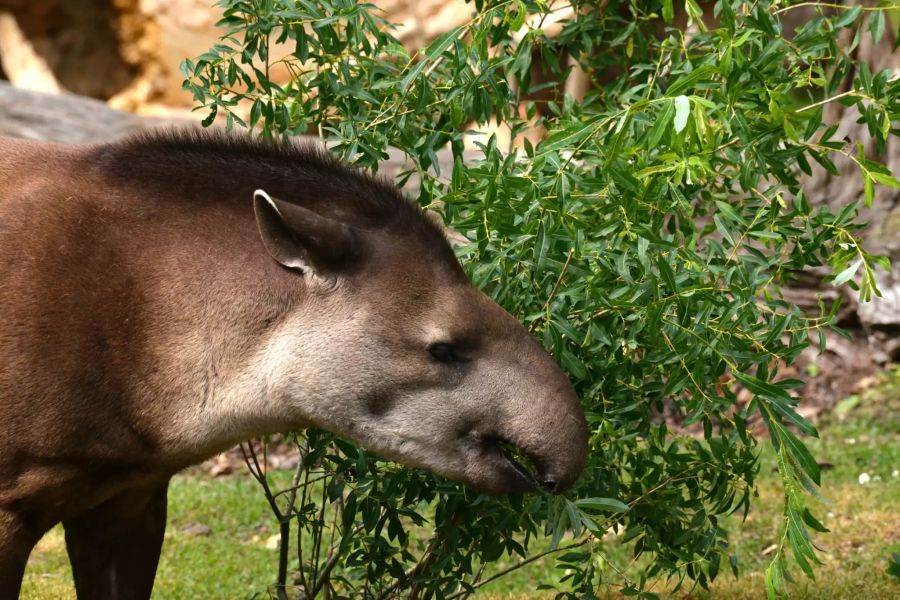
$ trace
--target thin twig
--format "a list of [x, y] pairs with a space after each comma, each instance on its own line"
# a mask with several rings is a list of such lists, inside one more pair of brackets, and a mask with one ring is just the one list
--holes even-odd
[[[796, 112], [798, 113], [806, 111], [829, 103], [840, 98], [848, 96], [855, 96], [861, 99], [876, 100], [869, 96], [861, 93], [857, 90], [849, 90], [800, 108]], [[895, 80], [892, 80], [887, 83], [891, 83]]]
[[551, 291], [544, 305], [543, 310], [546, 311], [549, 307], [565, 275], [574, 254], [574, 248], [570, 248], [567, 257], [554, 286]]
[[[566, 546], [558, 547], [554, 549], [548, 550], [525, 559], [471, 586], [473, 590], [481, 587], [493, 581], [542, 558], [548, 555], [580, 547], [588, 543], [592, 538], [588, 537], [584, 539]], [[455, 600], [471, 593], [471, 590], [465, 590], [447, 597], [446, 600]]]
[[318, 579], [321, 554], [321, 545], [323, 534], [324, 525], [323, 525], [326, 506], [327, 492], [327, 486], [323, 485], [322, 490], [321, 503], [319, 513], [315, 523], [314, 544], [313, 550], [314, 562], [312, 566], [312, 578], [315, 582]]
[[[376, 600], [385, 600], [395, 591], [401, 586], [408, 582], [411, 582], [412, 578], [424, 571], [435, 560], [435, 551], [438, 541], [442, 539], [436, 531], [429, 541], [424, 552], [415, 565], [406, 571], [403, 577], [397, 579], [390, 585], [382, 590]], [[414, 590], [411, 590], [410, 597], [411, 597]]]
[[[308, 484], [319, 482], [332, 476], [331, 474], [326, 474], [311, 480], [305, 481], [296, 485], [292, 484], [292, 486], [278, 491], [275, 494], [276, 497], [280, 496], [284, 494], [304, 488]], [[305, 467], [303, 470], [306, 471]]]
[[[275, 586], [279, 600], [287, 600], [286, 588], [287, 580], [287, 558], [286, 547], [281, 543], [285, 538], [285, 522], [289, 523], [289, 519], [285, 520], [284, 516], [279, 508], [263, 471], [252, 443], [247, 443], [247, 450], [242, 442], [240, 446], [245, 462], [254, 478], [260, 483], [271, 509], [279, 523], [280, 531], [280, 540], [278, 573]], [[289, 537], [289, 530], [287, 536]]]
[[[303, 517], [299, 516], [297, 520], [298, 526], [297, 534], [298, 558], [298, 562], [300, 579], [303, 589], [307, 589], [308, 585], [305, 574], [303, 556]], [[299, 465], [304, 465], [304, 484], [309, 483], [309, 468], [305, 464], [310, 449], [308, 439], [305, 442], [305, 448], [301, 453]], [[302, 488], [301, 494], [299, 514], [302, 515], [302, 511], [306, 504], [308, 488], [305, 484]]]
[[338, 562], [341, 554], [340, 549], [337, 549], [328, 559], [325, 566], [317, 578], [314, 586], [308, 593], [307, 598], [311, 599], [315, 597], [323, 587], [330, 579], [330, 574], [331, 572]]
[[[822, 8], [831, 8], [841, 10], [848, 10], [853, 8], [855, 6], [824, 2], [808, 1], [810, 2], [802, 2], [776, 10], [773, 14], [777, 15], [797, 8], [810, 6]], [[861, 11], [871, 11], [900, 9], [900, 4], [892, 5], [870, 7], [862, 7]]]
[[462, 600], [466, 600], [474, 591], [474, 585], [479, 582], [484, 572], [487, 563], [482, 562], [479, 566], [479, 568], [472, 580], [472, 582], [469, 587], [472, 589], [464, 590], [464, 593], [462, 597], [461, 596]]

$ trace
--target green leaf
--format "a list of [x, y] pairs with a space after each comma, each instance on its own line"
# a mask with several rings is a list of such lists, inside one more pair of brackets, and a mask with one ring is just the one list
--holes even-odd
[[630, 509], [628, 505], [616, 499], [599, 497], [592, 497], [575, 500], [575, 505], [582, 509], [617, 512], [622, 514]]
[[664, 101], [655, 121], [648, 133], [647, 142], [647, 148], [652, 149], [656, 148], [660, 140], [666, 131], [672, 120], [675, 110], [673, 102], [667, 100]]
[[735, 210], [729, 203], [717, 200], [715, 204], [718, 209], [718, 211], [734, 222], [746, 227], [747, 223]]
[[788, 403], [793, 402], [790, 396], [784, 389], [745, 373], [735, 372], [734, 376], [743, 386], [755, 394], [771, 400], [779, 400]]
[[788, 429], [780, 428], [781, 439], [785, 446], [798, 462], [803, 469], [817, 485], [821, 485], [820, 474], [820, 470], [817, 463], [804, 444], [792, 433]]
[[218, 111], [218, 104], [214, 104], [209, 107], [210, 111], [206, 118], [202, 119], [201, 125], [205, 128], [211, 126], [215, 119]]
[[672, 97], [692, 89], [698, 83], [702, 81], [710, 81], [713, 75], [717, 73], [717, 66], [708, 64], [698, 67], [688, 74], [676, 80], [667, 91], [667, 96]]
[[870, 171], [869, 176], [877, 182], [887, 186], [895, 189], [900, 188], [900, 181], [891, 175], [887, 173], [883, 173], [875, 171]]
[[679, 95], [674, 100], [674, 129], [676, 133], [680, 133], [686, 126], [688, 117], [690, 113], [690, 100], [685, 95]]
[[657, 266], [660, 274], [663, 280], [669, 289], [670, 293], [674, 293], [678, 291], [673, 270], [664, 257], [661, 256], [657, 258]]
[[842, 271], [833, 277], [832, 282], [833, 285], [838, 286], [843, 284], [852, 279], [864, 261], [860, 258]]
[[779, 592], [783, 583], [783, 573], [780, 561], [780, 556], [776, 556], [766, 569], [764, 578], [767, 600], [775, 600], [779, 597]]
[[733, 247], [735, 244], [735, 240], [734, 240], [728, 227], [724, 223], [722, 219], [721, 214], [717, 212], [713, 217], [714, 222], [718, 231], [722, 234], [723, 238], [729, 242]]
[[885, 16], [883, 10], [875, 10], [870, 13], [868, 30], [871, 32], [873, 45], [877, 45], [880, 41], [884, 33], [885, 27]]
[[862, 10], [862, 5], [857, 5], [846, 11], [838, 11], [838, 17], [833, 22], [835, 28], [841, 28], [846, 27], [856, 22]]
[[425, 54], [428, 61], [433, 61], [445, 51], [449, 48], [453, 41], [460, 37], [465, 26], [460, 25], [438, 36], [425, 50]]
[[814, 426], [806, 419], [800, 415], [789, 405], [781, 402], [777, 400], [773, 400], [769, 406], [783, 419], [787, 422], [795, 426], [806, 435], [818, 437], [818, 432]]
[[891, 556], [888, 560], [888, 567], [887, 571], [888, 575], [896, 579], [900, 579], [900, 553], [893, 552]]
[[663, 18], [666, 23], [671, 23], [674, 17], [674, 11], [673, 0], [663, 0], [662, 13]]
[[765, 399], [773, 401], [769, 405], [776, 413], [789, 422], [795, 425], [808, 435], [817, 436], [816, 429], [805, 419], [794, 411], [791, 407], [795, 402], [783, 387], [777, 386], [745, 373], [733, 372], [736, 379], [745, 387], [753, 393]]
[[823, 533], [827, 533], [831, 530], [828, 529], [820, 522], [814, 517], [808, 509], [804, 509], [802, 515], [803, 521], [812, 529], [819, 532]]
[[874, 198], [874, 181], [868, 174], [864, 173], [863, 175], [864, 195], [864, 200], [866, 207], [871, 208]]

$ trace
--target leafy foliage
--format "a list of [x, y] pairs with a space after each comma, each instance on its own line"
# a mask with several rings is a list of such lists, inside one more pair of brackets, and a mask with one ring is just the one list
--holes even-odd
[[[299, 482], [322, 478], [321, 497], [304, 492], [280, 513], [299, 524], [301, 548], [312, 536], [313, 552], [299, 555], [296, 575], [305, 592], [330, 588], [333, 597], [385, 598], [398, 595], [459, 598], [493, 577], [490, 563], [506, 553], [527, 558], [530, 540], [548, 535], [562, 570], [562, 597], [591, 597], [601, 583], [621, 583], [624, 593], [652, 597], [649, 581], [665, 575], [706, 586], [726, 566], [738, 571], [718, 516], [750, 507], [757, 466], [756, 442], [748, 423], [761, 418], [776, 449], [785, 495], [783, 535], [766, 580], [770, 597], [782, 590], [790, 561], [811, 577], [816, 554], [810, 531], [825, 531], [808, 506], [819, 485], [819, 467], [801, 439], [817, 432], [796, 410], [798, 381], [780, 378], [778, 370], [831, 327], [837, 305], [810, 316], [783, 299], [779, 289], [801, 270], [828, 265], [834, 285], [851, 285], [866, 301], [878, 293], [874, 268], [889, 264], [861, 248], [856, 217], [860, 202], [872, 204], [876, 186], [900, 186], [890, 172], [850, 140], [835, 139], [836, 124], [823, 122], [823, 106], [832, 101], [855, 106], [880, 150], [897, 129], [899, 80], [854, 63], [849, 54], [864, 35], [883, 36], [886, 9], [816, 3], [816, 15], [794, 31], [784, 32], [780, 16], [794, 8], [787, 2], [719, 0], [707, 16], [695, 1], [615, 1], [475, 0], [473, 18], [414, 53], [407, 52], [372, 6], [348, 0], [220, 0], [228, 33], [212, 50], [183, 65], [185, 84], [212, 121], [217, 115], [267, 136], [318, 132], [337, 155], [374, 170], [392, 147], [401, 150], [411, 165], [398, 182], [417, 176], [420, 204], [440, 211], [448, 223], [471, 242], [458, 252], [475, 283], [528, 325], [570, 374], [583, 400], [592, 432], [590, 466], [571, 496], [483, 497], [423, 472], [402, 469], [315, 430], [300, 438], [306, 470]], [[836, 212], [810, 203], [800, 184], [815, 162], [837, 176], [833, 156], [844, 155], [859, 167], [864, 197]], [[602, 538], [610, 527], [622, 533], [636, 553], [653, 559], [638, 581], [608, 568]], [[580, 101], [563, 94], [556, 83], [570, 77], [573, 65], [587, 73], [595, 87]], [[540, 127], [547, 131], [539, 142], [503, 143], [497, 135], [476, 132], [495, 123], [508, 128], [511, 141]], [[703, 431], [696, 438], [670, 431], [663, 412]], [[274, 64], [290, 72], [289, 82], [277, 83], [268, 74]], [[561, 17], [561, 30], [552, 38], [538, 25]], [[454, 166], [442, 170], [436, 154], [447, 147]], [[676, 8], [683, 9], [688, 27], [675, 28]], [[481, 151], [477, 160], [465, 151], [467, 139]], [[749, 404], [737, 401], [740, 387], [752, 392]], [[551, 83], [536, 79], [537, 65]], [[850, 46], [838, 41], [848, 31]]]

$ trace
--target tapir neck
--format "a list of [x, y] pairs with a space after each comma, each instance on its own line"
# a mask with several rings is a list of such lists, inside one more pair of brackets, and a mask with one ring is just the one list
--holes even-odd
[[[287, 271], [269, 258], [259, 239], [249, 197], [186, 205], [164, 198], [142, 198], [140, 207], [129, 205], [120, 194], [110, 194], [112, 206], [102, 207], [107, 231], [129, 231], [129, 239], [106, 239], [106, 244], [121, 245], [114, 254], [118, 264], [108, 264], [103, 270], [115, 279], [126, 278], [132, 287], [126, 297], [109, 297], [107, 303], [130, 301], [130, 325], [117, 346], [118, 359], [101, 367], [105, 369], [128, 364], [127, 371], [113, 376], [124, 382], [121, 398], [135, 422], [135, 427], [151, 440], [157, 455], [187, 464], [257, 434], [304, 425], [302, 415], [285, 413], [271, 395], [271, 356], [280, 342], [286, 315], [300, 313], [308, 299], [301, 275]], [[111, 228], [110, 219], [121, 219]]]
[[[13, 143], [0, 160], [0, 276], [0, 313], [16, 325], [0, 332], [0, 394], [9, 438], [34, 436], [22, 444], [41, 448], [36, 454], [76, 452], [91, 464], [121, 460], [162, 463], [166, 469], [183, 467], [249, 436], [315, 424], [353, 436], [352, 427], [364, 427], [367, 414], [353, 415], [354, 401], [372, 390], [371, 371], [348, 368], [348, 356], [377, 356], [381, 351], [370, 332], [385, 321], [372, 322], [346, 286], [333, 295], [310, 291], [303, 276], [280, 265], [266, 252], [254, 213], [254, 186], [294, 193], [299, 202], [328, 206], [343, 193], [345, 213], [362, 196], [367, 235], [383, 221], [412, 238], [418, 250], [409, 256], [442, 258], [462, 276], [440, 232], [386, 186], [312, 157], [234, 158], [230, 144], [218, 149], [223, 155], [181, 149], [184, 166], [157, 146], [151, 161], [142, 147], [88, 149]], [[66, 425], [65, 433], [47, 439], [27, 418], [38, 403], [46, 423]], [[371, 272], [382, 274], [409, 262], [385, 251], [383, 265], [372, 263]], [[418, 285], [402, 294], [417, 311], [424, 305]], [[53, 177], [33, 168], [35, 164], [54, 165]], [[381, 292], [394, 301], [396, 289]], [[316, 180], [318, 188], [296, 184]]]
[[[0, 332], [0, 393], [7, 436], [43, 448], [52, 442], [55, 452], [77, 452], [94, 460], [161, 461], [176, 469], [254, 435], [306, 425], [306, 403], [324, 395], [308, 382], [317, 373], [293, 368], [291, 404], [286, 404], [278, 374], [289, 361], [303, 366], [322, 349], [309, 339], [326, 326], [312, 306], [302, 276], [279, 265], [265, 252], [254, 217], [252, 189], [233, 189], [219, 197], [193, 196], [193, 188], [135, 185], [124, 177], [110, 179], [81, 162], [78, 148], [17, 144], [0, 158], [0, 181], [6, 193], [0, 196], [0, 311], [12, 325]], [[65, 423], [69, 433], [48, 439], [38, 436], [40, 429], [26, 419], [38, 404], [47, 423]], [[54, 177], [46, 177], [30, 165], [43, 163], [58, 165]], [[63, 193], [57, 187], [62, 180], [68, 183]]]

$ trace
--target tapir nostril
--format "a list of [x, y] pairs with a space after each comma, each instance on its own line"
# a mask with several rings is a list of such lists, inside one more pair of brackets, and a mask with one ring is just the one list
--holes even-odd
[[541, 482], [541, 486], [548, 492], [552, 494], [556, 494], [560, 492], [560, 486], [558, 481], [552, 480], [545, 480]]

